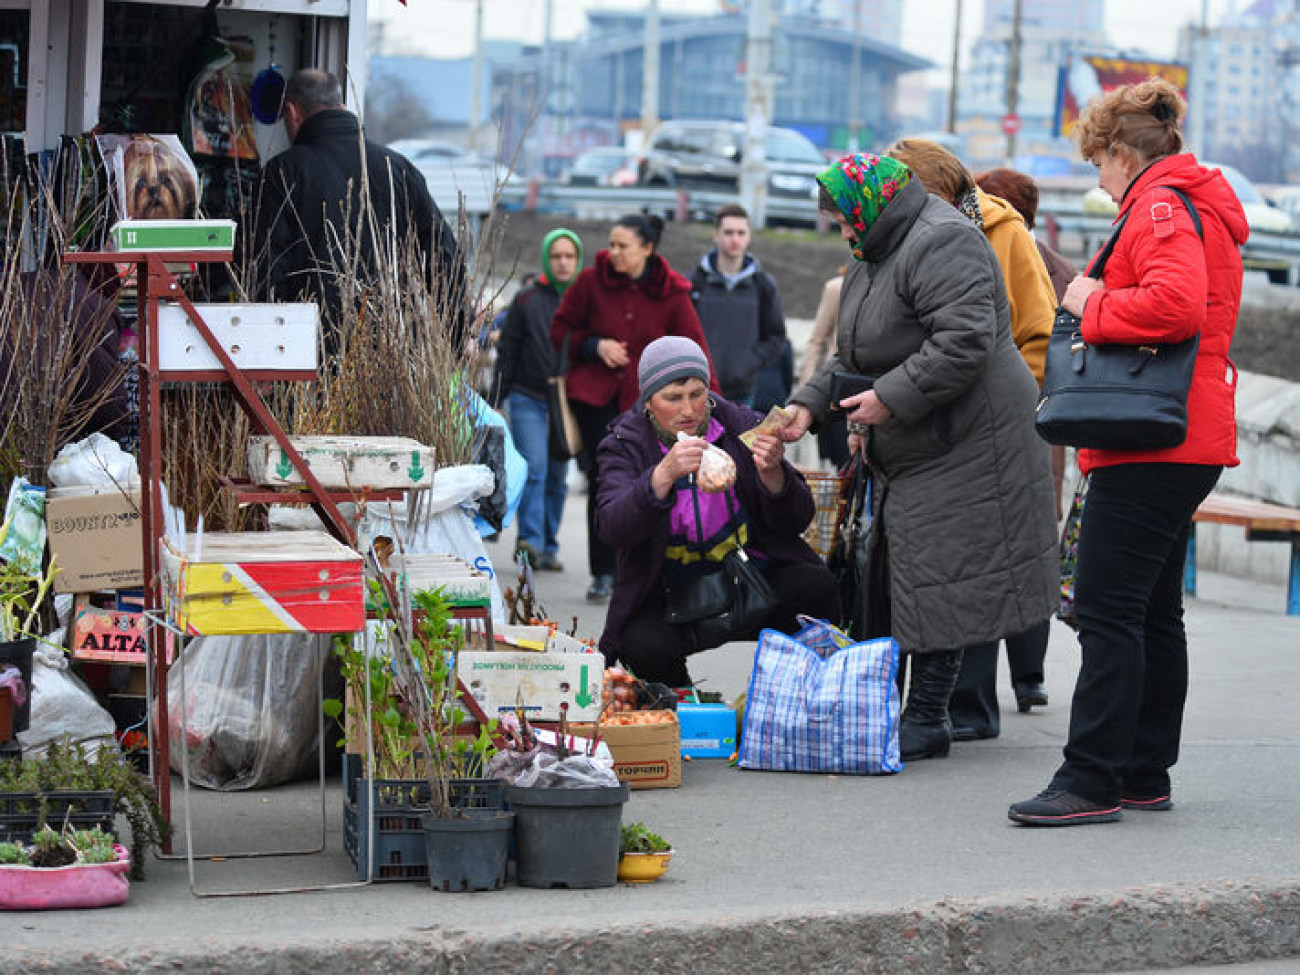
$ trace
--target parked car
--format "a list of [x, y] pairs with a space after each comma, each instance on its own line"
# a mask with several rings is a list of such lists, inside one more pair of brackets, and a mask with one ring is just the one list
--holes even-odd
[[[646, 145], [639, 167], [639, 181], [642, 185], [690, 188], [738, 193], [745, 138], [744, 125], [736, 121], [673, 120], [662, 123]], [[769, 199], [797, 199], [815, 201], [817, 194], [815, 176], [827, 167], [824, 156], [812, 142], [795, 130], [770, 126], [765, 137], [765, 164], [768, 174]]]
[[507, 168], [452, 144], [424, 139], [396, 140], [387, 146], [409, 159], [425, 177], [431, 196], [447, 217], [453, 220], [463, 193], [467, 214], [478, 215], [489, 213], [498, 199], [499, 193], [520, 182]]
[[631, 186], [637, 183], [636, 155], [629, 150], [619, 147], [600, 147], [587, 150], [578, 155], [565, 177], [565, 184], [572, 186]]
[[[1293, 229], [1292, 220], [1288, 213], [1266, 200], [1246, 176], [1230, 165], [1203, 162], [1207, 168], [1221, 170], [1241, 203], [1251, 230], [1273, 233], [1288, 233]], [[1113, 216], [1118, 212], [1118, 206], [1105, 190], [1094, 186], [1083, 195], [1083, 212], [1090, 214]]]

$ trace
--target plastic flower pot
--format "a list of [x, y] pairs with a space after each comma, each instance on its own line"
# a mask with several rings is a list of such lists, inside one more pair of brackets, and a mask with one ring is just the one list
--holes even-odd
[[623, 783], [616, 787], [582, 788], [575, 789], [507, 786], [504, 797], [515, 813], [515, 836], [518, 883], [522, 886], [544, 888], [588, 888], [612, 886], [617, 882], [622, 811], [629, 794], [629, 784]]
[[433, 889], [448, 892], [484, 891], [501, 889], [506, 883], [509, 844], [514, 823], [514, 813], [502, 810], [469, 808], [460, 810], [461, 815], [449, 818], [441, 818], [427, 813], [422, 816], [429, 882]]
[[0, 669], [11, 664], [19, 669], [26, 691], [24, 703], [20, 705], [15, 703], [12, 708], [12, 726], [11, 733], [15, 735], [28, 730], [30, 717], [32, 682], [32, 658], [36, 643], [35, 638], [9, 642], [0, 642]]
[[645, 853], [622, 853], [618, 867], [618, 880], [631, 883], [647, 883], [655, 881], [665, 873], [674, 852], [670, 850], [661, 852]]
[[0, 910], [31, 910], [87, 908], [115, 905], [126, 901], [129, 894], [128, 872], [130, 868], [129, 851], [123, 845], [115, 844], [116, 861], [102, 864], [77, 864], [55, 868], [43, 868], [14, 865], [0, 865]]

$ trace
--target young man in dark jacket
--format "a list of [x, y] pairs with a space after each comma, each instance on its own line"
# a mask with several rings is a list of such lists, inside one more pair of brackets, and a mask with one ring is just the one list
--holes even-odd
[[528, 474], [519, 509], [517, 549], [525, 550], [537, 568], [558, 572], [562, 567], [558, 559], [558, 532], [567, 493], [566, 481], [568, 462], [550, 457], [548, 434], [549, 413], [548, 396], [549, 379], [559, 371], [558, 355], [550, 339], [552, 319], [564, 292], [575, 279], [582, 264], [582, 244], [578, 235], [561, 227], [546, 234], [541, 246], [542, 273], [533, 284], [520, 290], [508, 308], [497, 345], [495, 404], [508, 406], [510, 428], [516, 446], [528, 463]]
[[[329, 356], [338, 346], [329, 324], [342, 312], [336, 275], [351, 257], [353, 239], [365, 272], [374, 272], [378, 246], [372, 233], [372, 224], [382, 236], [392, 232], [400, 246], [413, 236], [421, 250], [428, 289], [453, 337], [455, 349], [463, 348], [469, 324], [465, 292], [465, 269], [452, 230], [430, 196], [423, 174], [406, 158], [363, 137], [358, 117], [344, 107], [339, 79], [323, 71], [308, 69], [295, 72], [286, 85], [283, 119], [292, 147], [266, 163], [254, 204], [254, 230], [243, 235], [243, 247], [258, 275], [253, 291], [260, 296], [288, 300], [304, 295], [321, 303], [325, 352]], [[369, 212], [364, 212], [359, 202], [363, 180], [369, 191]]]
[[753, 407], [760, 373], [772, 366], [779, 370], [781, 356], [788, 343], [782, 303], [777, 284], [748, 251], [750, 232], [747, 211], [736, 203], [721, 206], [715, 220], [714, 246], [691, 273], [692, 295], [723, 396], [734, 403]]

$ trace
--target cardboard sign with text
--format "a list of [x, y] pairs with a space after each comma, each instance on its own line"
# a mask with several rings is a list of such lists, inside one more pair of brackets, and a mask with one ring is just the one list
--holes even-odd
[[141, 494], [137, 484], [129, 492], [116, 487], [75, 487], [51, 489], [47, 495], [45, 517], [49, 543], [58, 573], [53, 581], [56, 593], [82, 593], [96, 590], [138, 587], [143, 584], [143, 556], [140, 512]]

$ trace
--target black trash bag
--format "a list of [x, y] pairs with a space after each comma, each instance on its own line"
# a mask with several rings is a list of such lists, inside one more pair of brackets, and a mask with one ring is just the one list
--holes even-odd
[[505, 463], [505, 429], [499, 426], [483, 424], [475, 429], [471, 450], [472, 463], [487, 466], [493, 473], [495, 482], [492, 494], [478, 498], [478, 509], [480, 516], [498, 533], [502, 528], [507, 511], [507, 477]]

